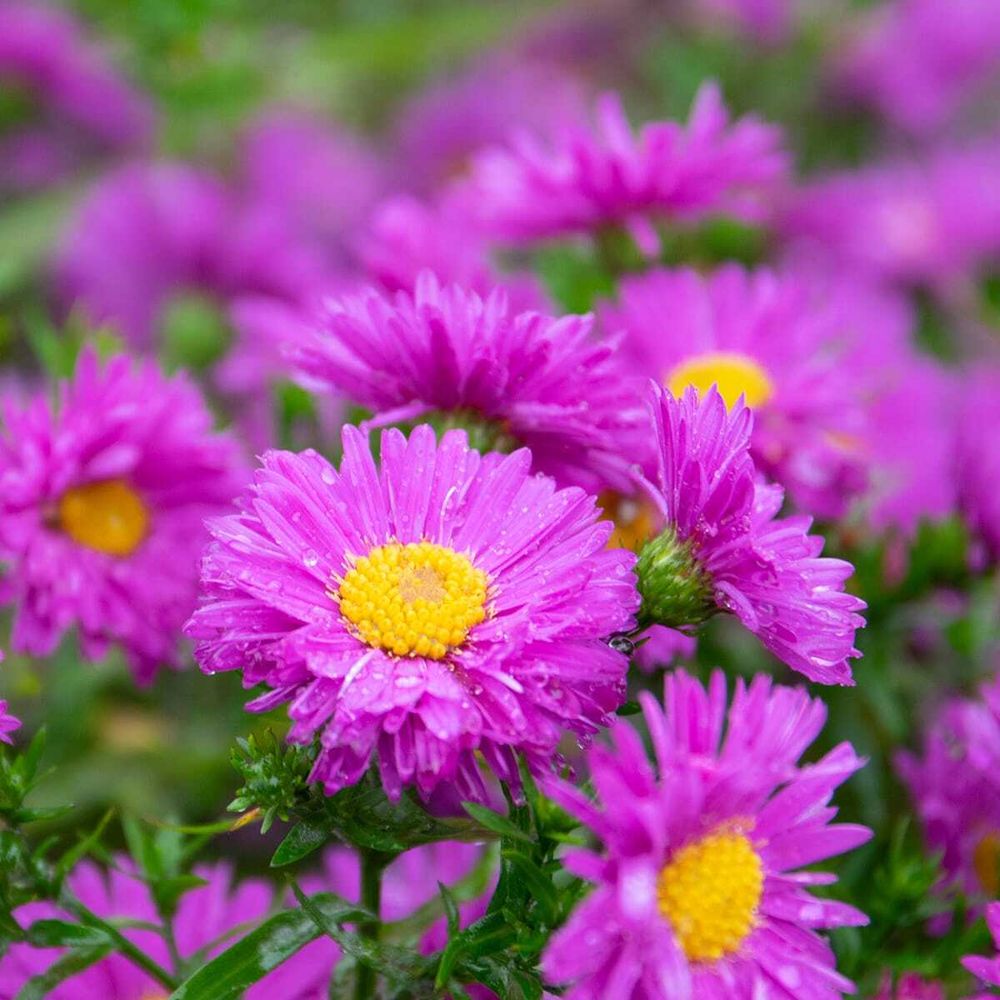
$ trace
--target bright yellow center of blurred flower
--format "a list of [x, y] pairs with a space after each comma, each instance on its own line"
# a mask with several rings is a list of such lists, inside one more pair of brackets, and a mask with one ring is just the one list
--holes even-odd
[[410, 655], [441, 659], [465, 641], [470, 629], [485, 619], [488, 583], [487, 574], [475, 567], [467, 556], [430, 542], [404, 544], [391, 543], [376, 548], [353, 564], [333, 596], [339, 601], [341, 612], [367, 644], [400, 656]]
[[749, 356], [734, 352], [709, 352], [684, 360], [667, 374], [665, 385], [675, 397], [680, 397], [688, 386], [694, 386], [702, 397], [714, 383], [727, 406], [731, 409], [742, 393], [749, 408], [756, 408], [768, 402], [774, 393], [774, 387], [765, 369]]
[[658, 900], [660, 912], [670, 924], [687, 958], [693, 962], [715, 961], [737, 951], [753, 928], [762, 894], [764, 877], [761, 859], [746, 836], [727, 828], [681, 848], [661, 871], [658, 882]]
[[58, 522], [62, 530], [79, 544], [109, 555], [123, 557], [131, 555], [145, 538], [149, 528], [149, 515], [146, 505], [137, 493], [123, 480], [115, 479], [91, 483], [68, 489], [58, 502]]
[[638, 552], [653, 535], [656, 528], [656, 512], [651, 504], [643, 498], [636, 499], [625, 497], [613, 492], [604, 492], [598, 499], [598, 503], [607, 518], [615, 523], [615, 527], [607, 543], [607, 548], [623, 548]]
[[973, 852], [973, 865], [981, 886], [990, 898], [995, 898], [1000, 892], [1000, 835], [993, 833], [987, 833], [976, 845]]

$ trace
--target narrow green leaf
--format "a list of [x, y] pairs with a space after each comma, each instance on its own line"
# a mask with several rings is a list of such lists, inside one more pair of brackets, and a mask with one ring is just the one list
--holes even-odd
[[505, 817], [481, 805], [471, 802], [463, 802], [462, 805], [466, 812], [481, 825], [503, 837], [517, 840], [533, 844], [532, 838]]
[[27, 942], [36, 947], [57, 947], [61, 946], [78, 947], [87, 947], [112, 946], [113, 942], [101, 928], [85, 926], [60, 919], [40, 919], [30, 925], [26, 932]]
[[272, 857], [270, 863], [271, 867], [280, 867], [299, 862], [329, 841], [330, 833], [328, 829], [317, 824], [306, 822], [301, 822], [292, 828], [279, 845]]
[[[321, 929], [308, 913], [298, 909], [279, 913], [262, 924], [198, 970], [171, 995], [170, 1000], [229, 1000], [240, 995], [245, 989], [289, 958], [307, 944], [321, 935]], [[363, 909], [346, 903], [334, 894], [325, 893], [311, 897], [312, 904], [325, 920], [335, 924], [363, 919], [368, 915]]]

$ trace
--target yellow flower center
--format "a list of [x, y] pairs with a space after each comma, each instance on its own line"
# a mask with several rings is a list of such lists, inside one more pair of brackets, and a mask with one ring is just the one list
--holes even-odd
[[366, 556], [357, 559], [344, 577], [334, 597], [339, 601], [341, 613], [351, 623], [356, 634], [370, 646], [383, 649], [398, 656], [414, 655], [439, 660], [464, 643], [471, 628], [485, 619], [488, 583], [487, 574], [475, 567], [467, 556], [430, 542], [404, 544], [392, 543], [375, 548]]
[[764, 877], [761, 859], [745, 835], [727, 828], [681, 848], [662, 870], [658, 882], [658, 900], [660, 912], [670, 924], [687, 958], [693, 962], [715, 961], [737, 951], [754, 926], [763, 888]]
[[973, 852], [973, 866], [983, 890], [991, 899], [1000, 894], [1000, 836], [996, 833], [987, 833], [978, 843]]
[[635, 499], [622, 496], [613, 492], [604, 492], [597, 500], [607, 519], [614, 521], [615, 527], [607, 543], [607, 548], [623, 548], [638, 552], [649, 539], [654, 535], [656, 527], [656, 511], [649, 502], [641, 498]]
[[749, 356], [734, 352], [708, 352], [685, 360], [671, 370], [665, 380], [666, 386], [674, 396], [680, 397], [688, 386], [694, 386], [702, 396], [714, 384], [728, 407], [732, 408], [742, 393], [748, 407], [755, 408], [768, 402], [774, 394], [774, 387], [766, 370]]
[[62, 530], [79, 544], [109, 555], [122, 557], [131, 555], [145, 538], [149, 528], [149, 515], [146, 505], [137, 493], [123, 480], [115, 479], [91, 483], [68, 489], [58, 502], [58, 523]]

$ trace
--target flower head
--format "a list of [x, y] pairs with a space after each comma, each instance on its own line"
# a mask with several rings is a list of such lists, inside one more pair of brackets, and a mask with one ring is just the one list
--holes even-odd
[[105, 61], [100, 51], [85, 38], [79, 24], [68, 14], [47, 4], [4, 1], [0, 6], [0, 85], [9, 101], [8, 112], [14, 114], [13, 126], [0, 137], [0, 192], [25, 191], [59, 180], [86, 156], [134, 147], [149, 137], [153, 117], [149, 105]]
[[696, 624], [718, 610], [733, 613], [778, 658], [818, 683], [853, 684], [849, 659], [861, 655], [853, 647], [855, 631], [865, 623], [858, 613], [866, 605], [842, 589], [853, 568], [841, 560], [820, 557], [822, 538], [809, 534], [810, 518], [799, 516], [777, 519], [783, 496], [781, 488], [760, 483], [748, 450], [753, 420], [750, 410], [739, 401], [730, 412], [714, 386], [702, 400], [690, 386], [679, 400], [654, 383], [652, 399], [658, 452], [656, 477], [649, 495], [660, 511], [661, 531], [641, 552], [637, 566], [645, 621], [677, 627]]
[[995, 135], [966, 145], [947, 144], [913, 158], [876, 162], [860, 169], [835, 172], [808, 182], [789, 198], [778, 225], [789, 245], [789, 254], [800, 260], [812, 258], [906, 285], [918, 284], [945, 291], [968, 280], [969, 273], [990, 266], [1000, 247], [1000, 194], [994, 181], [1000, 166], [1000, 142]]
[[[706, 276], [690, 269], [658, 269], [621, 281], [618, 304], [608, 304], [601, 313], [604, 329], [624, 332], [623, 351], [634, 372], [663, 383], [678, 397], [691, 384], [703, 393], [714, 383], [729, 407], [741, 396], [754, 412], [753, 456], [758, 468], [785, 486], [799, 507], [821, 516], [842, 516], [850, 499], [865, 487], [867, 479], [868, 404], [888, 366], [887, 359], [903, 354], [910, 313], [892, 297], [851, 280], [821, 281], [797, 274], [749, 271], [731, 264]], [[856, 365], [856, 355], [862, 342], [869, 354], [864, 365]]]
[[995, 898], [1000, 891], [1000, 710], [1000, 683], [984, 687], [981, 699], [951, 699], [943, 705], [925, 733], [921, 754], [899, 753], [896, 763], [917, 807], [928, 849], [942, 854], [942, 867], [949, 884], [955, 884], [974, 898]]
[[1000, 50], [1000, 8], [990, 0], [966, 0], [958, 5], [945, 0], [900, 0], [872, 9], [866, 19], [860, 19], [849, 45], [838, 57], [834, 77], [845, 92], [879, 112], [895, 126], [916, 135], [932, 134], [951, 119], [978, 94], [989, 99], [988, 84], [995, 76]]
[[0, 698], [0, 742], [11, 744], [13, 741], [10, 734], [21, 727], [21, 723], [18, 718], [8, 713], [6, 700]]
[[820, 732], [826, 715], [824, 706], [799, 689], [778, 687], [761, 674], [747, 687], [740, 680], [728, 711], [724, 676], [716, 671], [707, 690], [680, 670], [667, 678], [664, 709], [647, 692], [640, 696], [656, 757], [653, 769], [634, 729], [620, 721], [611, 730], [613, 747], [594, 746], [587, 757], [598, 800], [595, 804], [569, 784], [555, 784], [549, 792], [592, 831], [602, 845], [600, 853], [579, 849], [566, 855], [567, 868], [597, 886], [550, 943], [542, 961], [547, 980], [572, 984], [569, 1000], [692, 1000], [704, 997], [774, 1000], [792, 995], [803, 1000], [833, 1000], [853, 988], [835, 969], [832, 952], [816, 930], [866, 923], [864, 916], [846, 904], [812, 896], [807, 886], [832, 882], [832, 875], [797, 870], [854, 848], [871, 835], [865, 827], [833, 823], [832, 792], [863, 764], [847, 743], [839, 745], [814, 765], [798, 765], [799, 757]]
[[0, 437], [0, 559], [8, 565], [0, 586], [0, 600], [16, 605], [11, 648], [39, 655], [51, 654], [65, 631], [76, 626], [85, 657], [101, 658], [110, 643], [121, 644], [138, 679], [147, 681], [161, 663], [174, 663], [180, 627], [193, 607], [197, 588], [197, 561], [206, 539], [202, 518], [223, 509], [240, 489], [243, 465], [234, 441], [212, 431], [212, 417], [198, 393], [183, 376], [166, 379], [150, 362], [137, 365], [122, 355], [102, 365], [93, 351], [85, 350], [71, 379], [59, 385], [55, 403], [44, 392], [19, 403], [16, 393], [3, 401]]
[[1000, 430], [1000, 366], [983, 365], [963, 381], [963, 396], [959, 419], [957, 449], [957, 478], [960, 504], [975, 535], [992, 561], [1000, 561]]
[[[961, 960], [966, 969], [988, 986], [1000, 987], [1000, 953], [990, 958], [986, 958], [979, 956], [966, 956]], [[1000, 952], [1000, 902], [992, 902], [986, 909], [986, 921], [996, 948]], [[992, 992], [972, 1000], [987, 1000], [996, 995]]]
[[630, 482], [630, 465], [640, 459], [645, 440], [644, 421], [632, 383], [616, 361], [615, 339], [599, 342], [591, 338], [591, 316], [550, 317], [536, 312], [513, 313], [506, 293], [498, 289], [485, 298], [456, 286], [443, 287], [431, 273], [422, 273], [412, 294], [401, 292], [390, 298], [372, 289], [357, 295], [330, 299], [313, 332], [288, 343], [289, 357], [308, 382], [330, 388], [376, 413], [369, 427], [434, 416], [445, 423], [483, 427], [494, 439], [530, 447], [536, 468], [564, 482], [592, 488]]
[[698, 92], [687, 127], [671, 121], [647, 124], [635, 137], [617, 96], [609, 93], [598, 100], [594, 130], [574, 122], [548, 143], [535, 136], [521, 135], [512, 147], [487, 149], [477, 156], [469, 183], [470, 199], [488, 233], [512, 241], [531, 241], [581, 233], [595, 234], [604, 227], [628, 226], [647, 250], [655, 249], [654, 222], [676, 218], [691, 219], [714, 213], [734, 213], [752, 218], [760, 213], [762, 195], [785, 175], [787, 164], [778, 129], [748, 117], [731, 124], [717, 87], [708, 84]]
[[[172, 922], [177, 952], [186, 961], [204, 948], [211, 957], [233, 943], [235, 933], [268, 916], [275, 893], [269, 884], [259, 879], [235, 883], [229, 866], [222, 863], [196, 867], [194, 873], [207, 883], [184, 893]], [[89, 861], [80, 862], [68, 877], [68, 887], [75, 897], [97, 915], [112, 922], [122, 921], [122, 934], [165, 970], [179, 974], [165, 939], [159, 929], [160, 917], [148, 886], [134, 872], [128, 859], [119, 858], [114, 868], [105, 872]], [[44, 995], [51, 1000], [149, 1000], [167, 996], [168, 988], [125, 957], [114, 952], [65, 980]], [[12, 999], [31, 977], [41, 975], [66, 952], [60, 948], [35, 948], [27, 944], [13, 944], [0, 961], [0, 997]], [[316, 994], [305, 989], [307, 967], [297, 955], [279, 970], [295, 970], [299, 989], [274, 994], [270, 975], [249, 989], [246, 1000], [264, 1000], [279, 994], [284, 1000], [313, 1000]], [[18, 923], [25, 928], [40, 919], [71, 919], [52, 903], [27, 903], [13, 912]]]
[[932, 981], [926, 981], [916, 974], [912, 973], [903, 974], [894, 983], [892, 973], [886, 972], [880, 985], [880, 990], [874, 1000], [946, 1000], [944, 987], [940, 982]]
[[516, 751], [521, 751], [538, 771], [546, 771], [565, 728], [589, 735], [621, 701], [627, 660], [603, 639], [631, 625], [637, 602], [632, 575], [633, 554], [604, 548], [612, 526], [599, 522], [594, 500], [575, 488], [557, 490], [551, 479], [530, 475], [530, 453], [478, 455], [461, 431], [447, 432], [437, 445], [433, 429], [423, 424], [407, 439], [395, 429], [382, 434], [379, 469], [361, 432], [345, 428], [340, 472], [315, 453], [269, 452], [238, 514], [209, 523], [214, 540], [203, 563], [204, 599], [186, 629], [198, 641], [196, 655], [204, 670], [242, 669], [247, 687], [264, 681], [272, 690], [250, 706], [262, 708], [290, 700], [291, 740], [308, 741], [319, 732], [322, 746], [313, 774], [331, 793], [358, 780], [375, 753], [389, 795], [413, 783], [426, 795], [442, 782], [452, 782], [465, 797], [484, 797], [476, 752], [505, 780], [517, 783]]

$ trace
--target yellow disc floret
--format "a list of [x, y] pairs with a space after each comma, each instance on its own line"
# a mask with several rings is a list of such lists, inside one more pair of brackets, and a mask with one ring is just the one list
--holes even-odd
[[737, 951], [754, 926], [762, 893], [764, 877], [761, 859], [745, 835], [726, 828], [689, 844], [676, 852], [660, 874], [658, 882], [658, 900], [660, 912], [670, 924], [687, 958], [693, 962], [715, 961]]
[[468, 557], [449, 548], [426, 541], [406, 544], [391, 543], [376, 548], [354, 562], [333, 595], [339, 602], [341, 612], [359, 637], [369, 645], [399, 656], [417, 656], [440, 659], [465, 642], [470, 629], [487, 618], [487, 574], [475, 567]]
[[686, 359], [666, 374], [665, 385], [675, 397], [680, 397], [688, 386], [694, 386], [702, 397], [712, 385], [716, 385], [727, 406], [731, 408], [742, 394], [748, 407], [755, 408], [768, 402], [774, 394], [774, 387], [767, 372], [756, 360], [744, 354], [733, 352], [709, 352]]
[[58, 525], [68, 536], [81, 545], [109, 555], [123, 557], [131, 555], [147, 535], [149, 527], [149, 513], [143, 500], [129, 484], [119, 479], [110, 479], [70, 488], [61, 497], [58, 504]]

